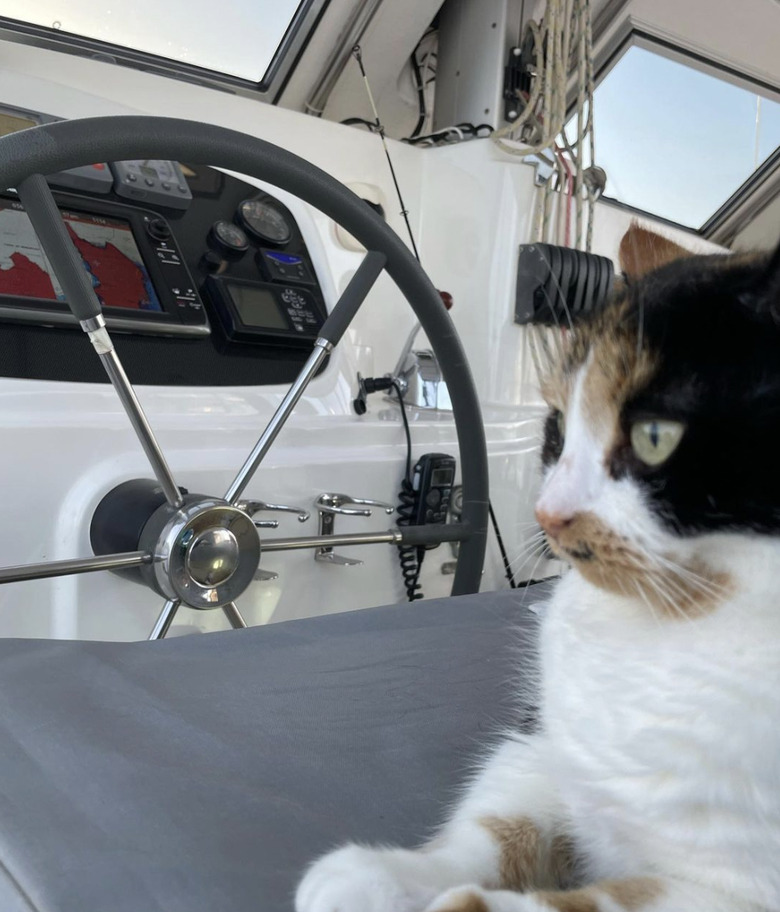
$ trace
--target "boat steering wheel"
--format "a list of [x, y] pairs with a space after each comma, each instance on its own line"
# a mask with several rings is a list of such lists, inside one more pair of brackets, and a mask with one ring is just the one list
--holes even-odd
[[[122, 485], [123, 509], [109, 509], [110, 491], [92, 521], [92, 541], [95, 546], [95, 520], [104, 525], [96, 539], [120, 544], [88, 558], [0, 568], [0, 583], [95, 571], [140, 568], [143, 580], [165, 600], [150, 638], [164, 637], [180, 604], [198, 609], [222, 608], [234, 628], [247, 626], [233, 602], [256, 577], [262, 552], [351, 543], [386, 542], [399, 545], [419, 545], [459, 540], [460, 545], [452, 595], [478, 591], [484, 558], [488, 515], [488, 478], [486, 444], [477, 394], [460, 340], [437, 291], [402, 241], [366, 203], [316, 166], [278, 146], [232, 130], [184, 120], [139, 116], [120, 116], [54, 122], [0, 138], [0, 188], [15, 187], [74, 314], [96, 350], [150, 462], [157, 482], [140, 480]], [[138, 160], [183, 160], [207, 164], [215, 163], [283, 189], [323, 212], [359, 240], [368, 252], [325, 322], [309, 358], [226, 492], [221, 496], [184, 494], [176, 483], [121, 364], [105, 326], [99, 302], [43, 175], [102, 161]], [[462, 524], [411, 526], [369, 536], [316, 537], [262, 540], [249, 514], [240, 506], [243, 492], [310, 381], [341, 337], [382, 270], [388, 273], [408, 301], [431, 342], [450, 393], [460, 453], [463, 491]]]

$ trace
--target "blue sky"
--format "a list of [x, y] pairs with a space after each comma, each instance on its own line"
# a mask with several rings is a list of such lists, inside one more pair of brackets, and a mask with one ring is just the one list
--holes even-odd
[[[606, 195], [690, 227], [699, 227], [755, 169], [756, 94], [638, 47], [631, 47], [595, 90], [594, 108], [597, 163], [605, 169], [608, 177]], [[759, 164], [780, 144], [780, 104], [762, 97], [759, 139]]]

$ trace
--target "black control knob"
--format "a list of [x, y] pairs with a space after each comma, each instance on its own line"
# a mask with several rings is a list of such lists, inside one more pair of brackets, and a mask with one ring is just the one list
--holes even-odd
[[146, 228], [151, 237], [159, 241], [163, 241], [168, 240], [171, 236], [171, 229], [165, 220], [160, 218], [150, 220], [146, 224]]
[[223, 266], [224, 260], [216, 251], [210, 250], [205, 252], [201, 258], [201, 267], [209, 272], [219, 272]]

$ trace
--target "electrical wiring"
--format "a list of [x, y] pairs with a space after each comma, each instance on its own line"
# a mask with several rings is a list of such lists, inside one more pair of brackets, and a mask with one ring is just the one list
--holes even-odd
[[435, 145], [459, 142], [469, 139], [487, 137], [492, 133], [493, 127], [489, 124], [482, 124], [476, 125], [468, 123], [460, 123], [442, 129], [427, 135], [407, 138], [402, 141], [412, 145]]
[[343, 125], [358, 125], [366, 127], [371, 132], [378, 132], [376, 123], [357, 117], [351, 117], [339, 122]]
[[[418, 60], [418, 53], [425, 42], [436, 38], [436, 29], [432, 27], [427, 30], [417, 43], [409, 59], [409, 63], [412, 73], [412, 83], [417, 95], [418, 105], [418, 120], [409, 138], [414, 138], [420, 135], [424, 130], [432, 109], [427, 96], [427, 86], [435, 82], [436, 69], [430, 65], [430, 56], [437, 57], [436, 52], [429, 46], [426, 50], [422, 61]], [[433, 74], [431, 78], [426, 77], [429, 71]]]
[[416, 47], [411, 56], [410, 61], [412, 69], [414, 85], [418, 96], [418, 107], [419, 113], [418, 120], [415, 127], [410, 136], [411, 139], [419, 135], [424, 127], [427, 117], [427, 109], [425, 91], [425, 86], [423, 82], [422, 72], [416, 56], [417, 49]]

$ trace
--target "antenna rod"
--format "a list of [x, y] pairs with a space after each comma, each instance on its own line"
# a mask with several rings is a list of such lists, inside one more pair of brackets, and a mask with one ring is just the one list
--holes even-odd
[[419, 264], [420, 258], [413, 234], [408, 216], [408, 210], [405, 206], [400, 188], [386, 142], [384, 128], [380, 120], [363, 63], [360, 45], [354, 45], [352, 52], [359, 66], [361, 72], [375, 120], [376, 127], [381, 139], [401, 209], [400, 214], [403, 216], [410, 239], [413, 252]]

